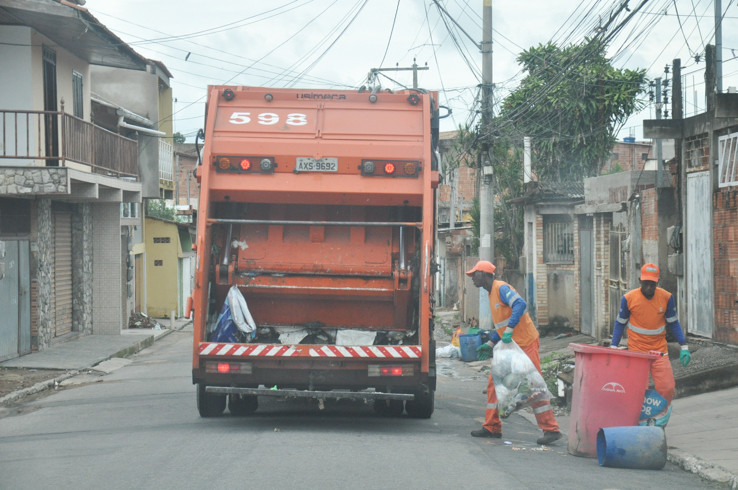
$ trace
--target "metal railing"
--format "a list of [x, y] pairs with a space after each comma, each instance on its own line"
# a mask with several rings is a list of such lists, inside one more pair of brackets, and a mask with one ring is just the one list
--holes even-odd
[[132, 177], [138, 179], [138, 145], [136, 141], [121, 136], [64, 112], [41, 111], [0, 110], [0, 159], [31, 160], [45, 160], [47, 166], [65, 166], [68, 161], [88, 165], [93, 172], [114, 177]]

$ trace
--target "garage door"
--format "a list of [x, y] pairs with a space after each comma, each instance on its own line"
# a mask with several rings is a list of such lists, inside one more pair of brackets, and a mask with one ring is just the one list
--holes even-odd
[[54, 337], [59, 337], [71, 332], [72, 328], [72, 246], [71, 223], [71, 214], [55, 212], [54, 217], [54, 276], [53, 291], [55, 315], [55, 328]]

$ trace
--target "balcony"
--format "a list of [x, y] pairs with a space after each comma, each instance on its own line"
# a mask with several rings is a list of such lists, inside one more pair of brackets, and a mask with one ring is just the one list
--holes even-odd
[[138, 143], [64, 112], [7, 110], [0, 109], [0, 195], [13, 196], [55, 195], [54, 199], [73, 201], [141, 202], [141, 186], [138, 168]]
[[121, 136], [64, 112], [0, 110], [0, 165], [5, 166], [11, 165], [16, 166], [70, 167], [110, 177], [138, 180], [138, 149], [136, 141]]

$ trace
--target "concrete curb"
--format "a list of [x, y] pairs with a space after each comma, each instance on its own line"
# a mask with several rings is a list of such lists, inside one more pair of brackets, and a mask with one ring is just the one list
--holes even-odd
[[40, 382], [34, 385], [8, 394], [0, 398], [0, 406], [8, 402], [16, 401], [26, 397], [55, 387], [65, 380], [74, 377], [81, 372], [77, 370], [70, 371], [50, 380]]
[[738, 475], [735, 475], [721, 467], [717, 465], [707, 462], [676, 448], [669, 448], [667, 452], [667, 460], [689, 472], [696, 474], [705, 480], [717, 483], [728, 484], [730, 489], [734, 489], [738, 488]]

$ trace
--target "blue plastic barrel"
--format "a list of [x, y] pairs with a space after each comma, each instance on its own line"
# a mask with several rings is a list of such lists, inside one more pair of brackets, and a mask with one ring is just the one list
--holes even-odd
[[665, 433], [661, 427], [645, 426], [626, 426], [624, 427], [610, 427], [600, 429], [597, 435], [597, 443], [598, 461], [601, 466], [638, 469], [662, 469], [665, 465], [667, 457], [667, 449]]
[[461, 357], [462, 361], [469, 362], [477, 360], [477, 354], [476, 350], [481, 344], [481, 337], [479, 333], [475, 334], [459, 335], [459, 344]]

